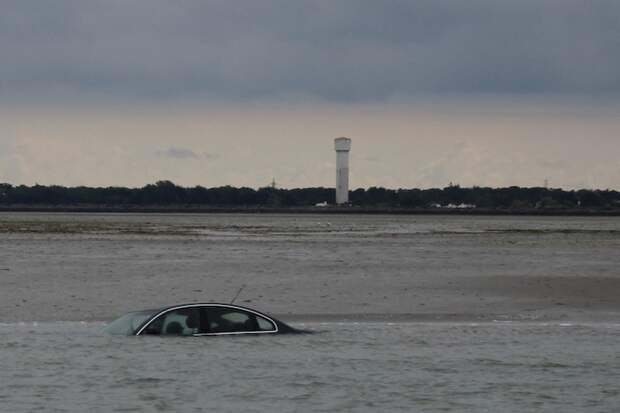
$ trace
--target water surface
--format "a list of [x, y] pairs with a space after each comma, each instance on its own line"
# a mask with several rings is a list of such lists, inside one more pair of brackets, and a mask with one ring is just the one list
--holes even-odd
[[107, 337], [99, 333], [101, 323], [47, 322], [0, 324], [0, 403], [3, 411], [19, 412], [34, 411], [54, 412], [91, 410], [96, 411], [284, 411], [491, 411], [514, 412], [532, 411], [611, 412], [620, 409], [620, 361], [617, 356], [617, 345], [620, 335], [620, 324], [490, 323], [339, 323], [309, 322], [298, 326], [323, 331], [313, 335], [207, 338]]
[[[50, 214], [0, 213], [0, 412], [208, 411], [466, 411], [517, 412], [532, 411], [609, 412], [620, 411], [620, 360], [617, 356], [620, 327], [620, 217], [515, 217], [181, 214]], [[314, 335], [208, 338], [110, 337], [100, 334], [102, 324], [127, 311], [187, 302], [229, 300], [245, 285], [236, 303], [278, 315], [295, 326], [323, 331]]]

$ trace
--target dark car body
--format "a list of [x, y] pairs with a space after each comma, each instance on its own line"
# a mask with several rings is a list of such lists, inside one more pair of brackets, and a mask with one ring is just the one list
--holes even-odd
[[193, 303], [172, 306], [151, 310], [138, 311], [125, 314], [105, 327], [104, 331], [113, 335], [161, 335], [184, 336], [211, 336], [301, 333], [305, 332], [296, 329], [270, 316], [252, 309], [231, 304], [211, 303]]

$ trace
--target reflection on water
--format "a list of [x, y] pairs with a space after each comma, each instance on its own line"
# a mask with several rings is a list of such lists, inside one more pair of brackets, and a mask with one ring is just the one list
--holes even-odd
[[620, 399], [617, 383], [620, 372], [620, 361], [616, 356], [620, 324], [522, 323], [384, 323], [309, 322], [295, 326], [322, 331], [313, 335], [207, 338], [112, 337], [100, 334], [103, 323], [51, 322], [47, 323], [0, 323], [0, 404], [6, 412], [45, 411], [113, 411], [388, 411], [493, 411], [512, 412], [535, 411], [618, 411]]

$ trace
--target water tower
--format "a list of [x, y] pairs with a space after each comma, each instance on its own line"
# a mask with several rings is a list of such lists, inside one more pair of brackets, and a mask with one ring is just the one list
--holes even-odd
[[336, 161], [336, 204], [344, 204], [348, 203], [349, 185], [349, 152], [351, 148], [351, 139], [341, 137], [335, 139]]

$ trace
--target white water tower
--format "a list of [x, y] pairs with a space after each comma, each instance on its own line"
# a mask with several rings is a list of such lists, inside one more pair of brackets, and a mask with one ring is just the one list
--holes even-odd
[[344, 204], [348, 203], [349, 185], [349, 152], [351, 148], [351, 139], [341, 137], [335, 139], [335, 147], [337, 159], [336, 160], [336, 204]]

